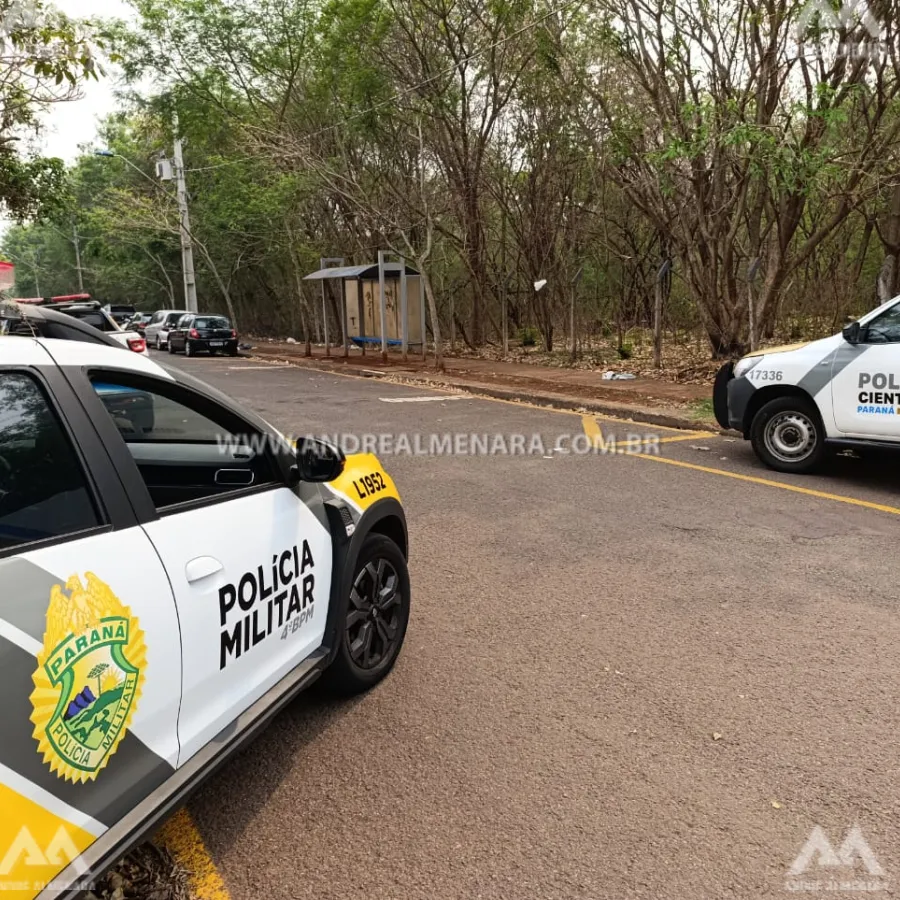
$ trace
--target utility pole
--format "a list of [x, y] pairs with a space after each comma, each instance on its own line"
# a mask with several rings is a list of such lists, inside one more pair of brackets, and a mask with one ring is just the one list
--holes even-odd
[[177, 193], [177, 200], [180, 217], [180, 230], [186, 309], [190, 312], [199, 312], [198, 305], [189, 213], [188, 196], [185, 177], [182, 143], [179, 134], [177, 115], [174, 120], [175, 137], [174, 142], [174, 163]]
[[32, 253], [32, 267], [35, 285], [35, 290], [37, 297], [41, 297], [41, 295], [38, 273], [38, 255], [34, 250]]
[[79, 237], [77, 225], [73, 220], [73, 240], [76, 262], [76, 268], [78, 279], [79, 292], [84, 294], [84, 286], [83, 273], [80, 250]]

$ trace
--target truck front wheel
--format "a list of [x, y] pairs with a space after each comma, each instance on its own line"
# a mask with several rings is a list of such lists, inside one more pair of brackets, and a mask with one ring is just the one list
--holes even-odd
[[763, 405], [754, 416], [751, 427], [751, 443], [758, 457], [769, 467], [780, 472], [802, 474], [812, 472], [821, 462], [825, 449], [825, 432], [819, 413], [812, 401], [800, 396], [782, 396], [774, 399]]

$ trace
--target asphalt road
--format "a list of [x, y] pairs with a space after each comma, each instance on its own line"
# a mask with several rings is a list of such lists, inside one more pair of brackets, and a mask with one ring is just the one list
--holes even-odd
[[[630, 432], [661, 437], [660, 455], [560, 453], [585, 427], [581, 417], [479, 399], [384, 402], [442, 395], [420, 389], [239, 360], [177, 360], [291, 434], [461, 434], [540, 435], [545, 451], [522, 455], [383, 455], [409, 515], [414, 610], [404, 652], [393, 675], [370, 695], [339, 705], [312, 694], [300, 699], [194, 795], [189, 810], [232, 898], [382, 900], [474, 898], [765, 898], [803, 889], [806, 896], [858, 896], [862, 884], [890, 897], [900, 870], [900, 802], [897, 795], [900, 736], [896, 538], [900, 524], [900, 455], [833, 460], [821, 476], [794, 479], [764, 470], [744, 442], [591, 419], [606, 440]], [[817, 825], [836, 852], [813, 855], [801, 875], [787, 874]], [[840, 846], [855, 824], [871, 855], [857, 842]]]

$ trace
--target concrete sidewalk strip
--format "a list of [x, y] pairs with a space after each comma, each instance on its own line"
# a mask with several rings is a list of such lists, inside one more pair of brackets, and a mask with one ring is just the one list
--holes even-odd
[[[487, 383], [447, 374], [404, 371], [397, 367], [388, 366], [382, 369], [363, 368], [354, 361], [346, 361], [341, 358], [316, 356], [306, 357], [299, 353], [284, 352], [287, 347], [254, 347], [253, 354], [260, 359], [269, 359], [335, 374], [367, 378], [379, 378], [392, 383], [426, 386], [436, 389], [450, 389], [490, 398], [556, 409], [595, 414], [652, 425], [678, 431], [708, 431], [711, 423], [685, 415], [681, 409], [664, 407], [657, 411], [645, 405], [593, 398], [563, 393]], [[557, 370], [550, 370], [542, 378], [550, 377]]]

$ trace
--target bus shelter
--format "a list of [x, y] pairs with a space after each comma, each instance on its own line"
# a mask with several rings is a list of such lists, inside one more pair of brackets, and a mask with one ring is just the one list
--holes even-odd
[[425, 348], [425, 297], [420, 273], [401, 260], [395, 263], [386, 262], [380, 253], [380, 262], [354, 266], [326, 266], [306, 276], [304, 280], [313, 281], [338, 280], [341, 286], [340, 302], [342, 336], [345, 352], [349, 341], [362, 348], [379, 347], [385, 359], [388, 347], [402, 348], [405, 356], [410, 346], [420, 348], [424, 356]]

